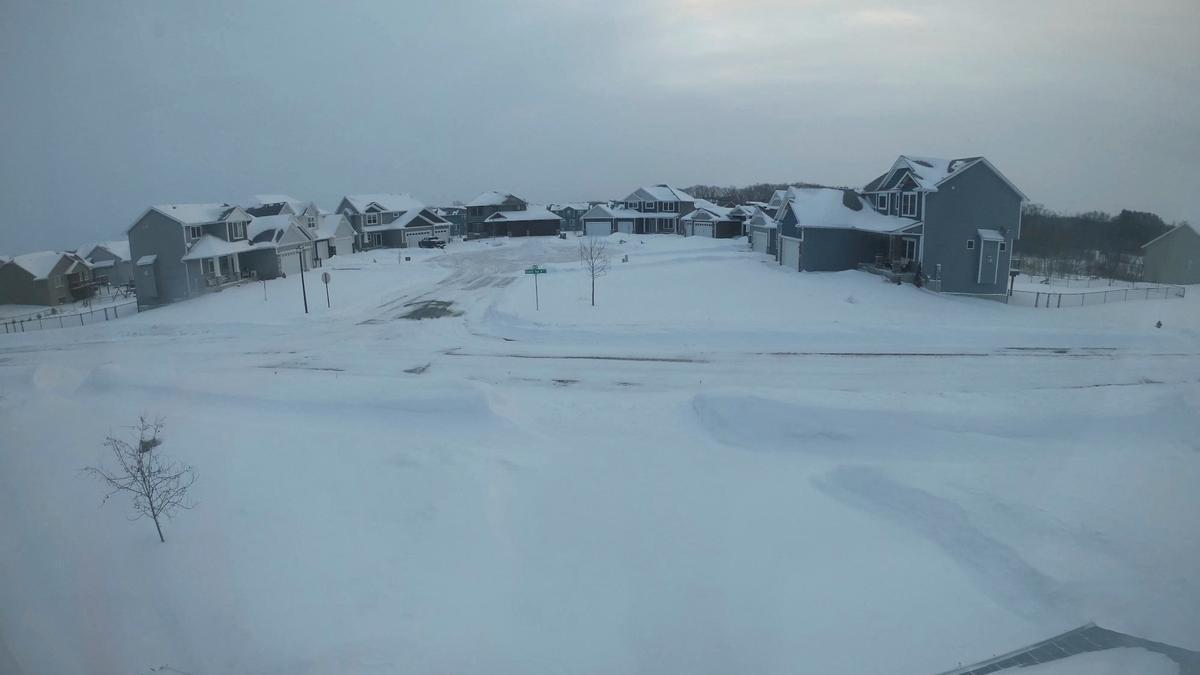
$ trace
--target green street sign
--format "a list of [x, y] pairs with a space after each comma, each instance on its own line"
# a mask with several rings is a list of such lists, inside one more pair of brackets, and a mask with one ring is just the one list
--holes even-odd
[[531, 274], [535, 275], [540, 274], [544, 274], [548, 271], [544, 268], [540, 268], [535, 265], [531, 267], [524, 270], [524, 274]]

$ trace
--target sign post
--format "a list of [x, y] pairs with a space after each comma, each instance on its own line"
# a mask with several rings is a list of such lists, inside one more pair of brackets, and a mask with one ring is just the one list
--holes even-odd
[[535, 294], [535, 310], [540, 310], [540, 303], [538, 295], [538, 285], [537, 281], [538, 275], [545, 274], [547, 270], [545, 268], [541, 268], [536, 265], [534, 265], [524, 270], [525, 274], [534, 276]]
[[331, 305], [329, 291], [329, 284], [331, 280], [331, 276], [328, 271], [322, 273], [321, 279], [324, 284], [326, 292], [327, 300], [327, 308], [331, 308]]
[[308, 309], [306, 289], [304, 274], [304, 270], [305, 268], [303, 254], [299, 252], [300, 263], [300, 275], [305, 314], [308, 314]]

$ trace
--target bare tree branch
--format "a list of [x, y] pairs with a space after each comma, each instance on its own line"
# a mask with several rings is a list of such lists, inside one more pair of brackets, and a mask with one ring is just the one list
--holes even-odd
[[591, 305], [595, 307], [595, 279], [605, 275], [608, 269], [609, 261], [606, 242], [600, 238], [588, 237], [579, 243], [579, 253], [582, 266], [589, 275], [591, 283]]
[[117, 468], [85, 467], [81, 472], [97, 479], [109, 489], [102, 503], [116, 495], [127, 492], [131, 498], [132, 513], [130, 520], [147, 517], [152, 518], [161, 541], [166, 542], [161, 527], [162, 519], [171, 519], [177, 510], [191, 508], [195, 505], [186, 494], [197, 478], [192, 466], [163, 459], [157, 451], [162, 444], [161, 434], [164, 424], [160, 417], [150, 421], [143, 415], [135, 428], [137, 440], [133, 443], [111, 436], [107, 437], [104, 444], [110, 451]]

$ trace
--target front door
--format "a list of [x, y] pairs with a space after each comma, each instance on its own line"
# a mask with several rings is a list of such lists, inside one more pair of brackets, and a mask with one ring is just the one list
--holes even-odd
[[980, 241], [979, 266], [977, 282], [981, 284], [996, 284], [998, 279], [999, 249], [1000, 241], [994, 240], [984, 240]]

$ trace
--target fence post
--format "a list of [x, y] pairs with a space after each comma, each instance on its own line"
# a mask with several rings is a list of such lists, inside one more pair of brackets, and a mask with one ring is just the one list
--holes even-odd
[[1149, 299], [1150, 291], [1150, 287], [1147, 287], [1146, 292], [1146, 297], [1147, 301]]
[[118, 318], [118, 311], [119, 305], [114, 305], [113, 308], [113, 312], [114, 318]]
[[84, 322], [83, 315], [81, 312], [79, 315], [81, 326], [84, 326]]
[[1036, 292], [1035, 299], [1035, 308], [1039, 307], [1040, 299], [1040, 292]]
[[64, 326], [63, 319], [62, 315], [59, 316], [60, 322], [60, 328], [63, 328]]
[[105, 321], [107, 321], [109, 320], [108, 313], [108, 309], [106, 308], [104, 308], [104, 313]]
[[1057, 306], [1057, 308], [1061, 308], [1062, 294], [1060, 293], [1058, 297]]

